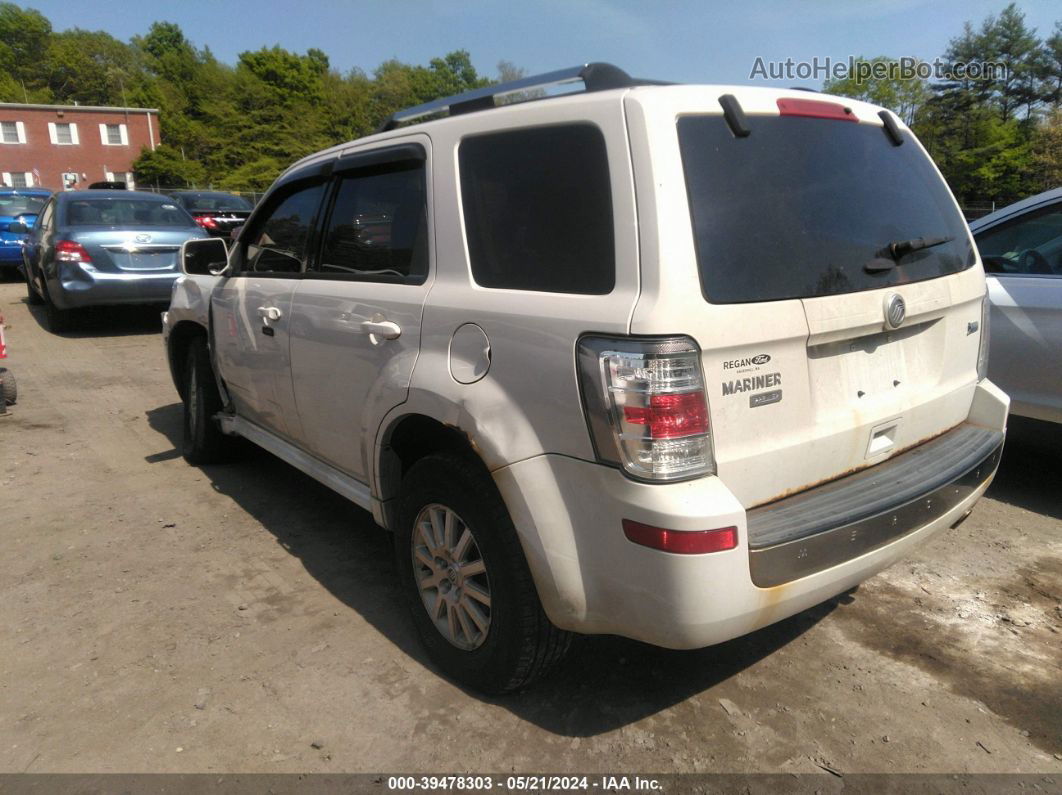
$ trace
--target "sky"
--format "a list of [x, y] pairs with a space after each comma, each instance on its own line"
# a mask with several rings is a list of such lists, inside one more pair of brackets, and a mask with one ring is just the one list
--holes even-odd
[[[58, 30], [74, 27], [105, 31], [122, 40], [145, 33], [154, 21], [176, 22], [196, 47], [208, 46], [223, 62], [234, 63], [240, 52], [276, 44], [299, 53], [315, 46], [329, 55], [333, 67], [343, 72], [357, 67], [368, 73], [388, 58], [418, 65], [457, 49], [468, 50], [479, 73], [494, 77], [500, 60], [506, 60], [534, 74], [594, 61], [608, 61], [639, 77], [679, 82], [770, 84], [750, 76], [757, 58], [767, 61], [843, 60], [851, 56], [913, 56], [927, 61], [939, 56], [967, 20], [977, 25], [1006, 6], [1005, 0], [964, 0], [958, 3], [927, 0], [750, 0], [720, 3], [703, 0], [520, 0], [302, 0], [124, 0], [15, 0], [16, 4], [40, 10]], [[1046, 38], [1062, 15], [1062, 4], [1055, 0], [1019, 0], [1028, 24]], [[821, 86], [822, 78], [782, 80], [783, 85]]]

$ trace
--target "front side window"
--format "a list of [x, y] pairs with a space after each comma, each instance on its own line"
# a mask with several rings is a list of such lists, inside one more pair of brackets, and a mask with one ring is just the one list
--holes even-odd
[[486, 287], [580, 294], [607, 294], [615, 285], [615, 245], [609, 168], [604, 137], [598, 128], [587, 123], [500, 132], [471, 137], [461, 143], [459, 153], [462, 203], [472, 276], [478, 284]]
[[1062, 202], [1024, 215], [974, 236], [987, 272], [999, 274], [1043, 275], [1062, 275]]
[[311, 234], [324, 192], [324, 182], [297, 189], [283, 198], [254, 225], [247, 247], [244, 270], [259, 273], [273, 273], [296, 274], [304, 271], [308, 257]]
[[335, 200], [324, 239], [319, 270], [325, 274], [346, 275], [372, 281], [422, 283], [427, 275], [428, 261], [424, 164], [420, 161], [409, 161], [384, 167], [344, 175], [339, 178]]

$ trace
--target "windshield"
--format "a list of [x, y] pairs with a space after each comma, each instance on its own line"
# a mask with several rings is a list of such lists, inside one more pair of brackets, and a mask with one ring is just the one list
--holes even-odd
[[7, 216], [15, 216], [25, 214], [38, 214], [49, 196], [39, 195], [9, 194], [0, 194], [0, 215]]
[[182, 195], [179, 200], [186, 207], [192, 210], [224, 211], [228, 210], [249, 211], [253, 208], [248, 201], [239, 196], [215, 193], [216, 194], [206, 194]]
[[[719, 304], [812, 297], [867, 290], [948, 275], [972, 265], [976, 259], [964, 223], [944, 183], [910, 134], [905, 132], [903, 145], [894, 146], [879, 126], [823, 119], [774, 116], [749, 116], [750, 135], [740, 138], [733, 136], [721, 115], [695, 115], [678, 119], [679, 143], [684, 166], [702, 288], [707, 300]], [[890, 246], [919, 238], [949, 240], [893, 257], [883, 253]]]
[[147, 199], [132, 199], [87, 198], [74, 200], [68, 203], [66, 213], [66, 224], [72, 226], [108, 226], [139, 227], [143, 226], [182, 227], [196, 226], [192, 218], [181, 208], [174, 204]]

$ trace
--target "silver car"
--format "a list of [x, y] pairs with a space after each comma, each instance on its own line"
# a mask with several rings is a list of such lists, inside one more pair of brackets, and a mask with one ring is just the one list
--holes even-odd
[[984, 264], [991, 307], [990, 378], [1011, 396], [1011, 412], [1018, 415], [1062, 423], [1062, 188], [1057, 188], [1008, 206], [970, 224]]
[[44, 305], [49, 326], [54, 332], [69, 328], [74, 310], [87, 306], [167, 303], [179, 272], [177, 256], [183, 241], [207, 236], [190, 215], [170, 198], [149, 193], [112, 190], [92, 190], [56, 193], [43, 208], [26, 241], [22, 254], [29, 303]]

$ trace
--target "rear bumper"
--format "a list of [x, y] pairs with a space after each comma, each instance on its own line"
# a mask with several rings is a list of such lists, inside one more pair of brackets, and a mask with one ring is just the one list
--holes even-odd
[[[830, 543], [792, 555], [798, 566], [776, 566], [773, 585], [754, 575], [754, 557], [774, 545], [751, 547], [749, 516], [717, 476], [676, 484], [638, 484], [609, 467], [561, 456], [544, 455], [499, 469], [493, 474], [517, 528], [546, 612], [556, 625], [576, 632], [618, 634], [668, 648], [698, 648], [738, 637], [802, 611], [851, 588], [896, 561], [940, 530], [953, 526], [967, 514], [991, 482], [998, 460], [1007, 409], [1007, 397], [987, 381], [977, 385], [969, 422], [988, 433], [976, 463], [972, 459], [923, 492], [879, 508], [872, 516], [843, 519], [801, 537], [807, 547], [824, 532]], [[739, 546], [729, 551], [698, 555], [677, 555], [646, 548], [627, 541], [621, 528], [623, 518], [677, 530], [699, 530], [737, 526]], [[876, 535], [850, 525], [876, 518], [889, 529]], [[801, 568], [811, 554], [821, 554], [818, 565]], [[804, 492], [805, 497], [847, 479]]]
[[66, 309], [104, 305], [169, 303], [174, 282], [180, 275], [178, 271], [131, 272], [111, 273], [83, 267], [75, 263], [62, 263], [59, 268], [57, 280], [49, 279], [50, 296], [59, 308]]
[[886, 544], [949, 513], [995, 474], [1002, 451], [1004, 432], [965, 424], [879, 465], [748, 512], [747, 525], [750, 550], [750, 570], [753, 583], [759, 587], [773, 587], [821, 571]]

